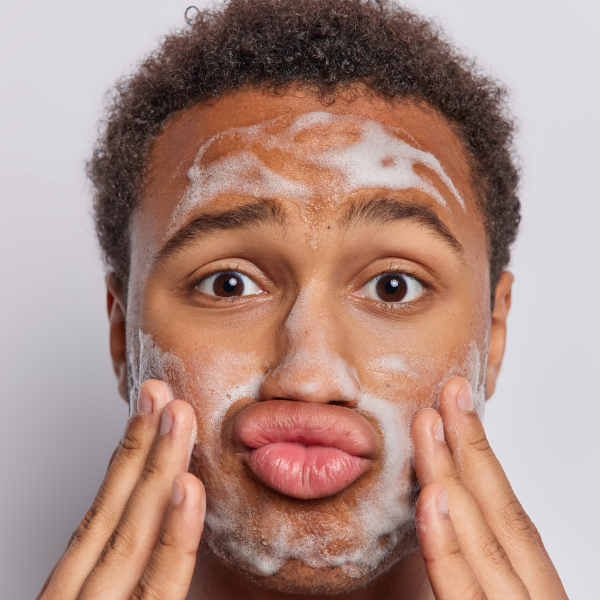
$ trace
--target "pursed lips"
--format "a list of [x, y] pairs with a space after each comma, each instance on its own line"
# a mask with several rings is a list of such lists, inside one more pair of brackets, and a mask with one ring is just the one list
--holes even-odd
[[234, 447], [254, 475], [265, 484], [283, 494], [302, 499], [322, 498], [338, 493], [350, 485], [368, 470], [373, 460], [377, 458], [380, 444], [375, 430], [363, 416], [350, 409], [338, 406], [285, 400], [272, 400], [253, 404], [242, 411], [235, 420], [232, 433]]

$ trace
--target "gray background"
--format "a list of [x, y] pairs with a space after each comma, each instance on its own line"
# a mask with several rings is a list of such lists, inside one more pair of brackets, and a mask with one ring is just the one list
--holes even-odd
[[[117, 395], [109, 359], [102, 269], [89, 214], [89, 192], [83, 174], [83, 162], [89, 153], [104, 92], [171, 28], [182, 24], [188, 0], [4, 1], [0, 8], [0, 143], [1, 255], [0, 340], [3, 406], [0, 445], [2, 463], [0, 595], [8, 600], [34, 597], [93, 498], [126, 420], [126, 406]], [[600, 287], [598, 278], [599, 162], [599, 4], [591, 0], [539, 1], [425, 0], [411, 4], [424, 14], [437, 17], [455, 39], [513, 89], [514, 108], [522, 127], [518, 142], [526, 172], [522, 191], [524, 222], [512, 263], [516, 279], [506, 361], [497, 392], [487, 408], [487, 432], [520, 498], [540, 530], [572, 600], [597, 598], [600, 520], [598, 471], [600, 402], [597, 380]]]

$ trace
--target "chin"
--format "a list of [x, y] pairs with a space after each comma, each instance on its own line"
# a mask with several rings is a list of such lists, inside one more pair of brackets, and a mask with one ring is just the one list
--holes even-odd
[[261, 578], [251, 577], [255, 582], [268, 589], [292, 594], [313, 595], [334, 595], [345, 594], [367, 586], [383, 575], [395, 564], [413, 553], [418, 547], [416, 530], [413, 526], [410, 531], [406, 531], [400, 543], [378, 565], [365, 568], [360, 570], [360, 574], [355, 570], [353, 575], [348, 574], [353, 570], [344, 569], [344, 567], [312, 568], [297, 560], [289, 560], [274, 576]]
[[[378, 539], [348, 540], [332, 544], [316, 534], [312, 538], [317, 549], [310, 559], [306, 553], [306, 541], [303, 545], [303, 560], [288, 557], [295, 552], [293, 547], [288, 549], [287, 556], [283, 560], [269, 551], [269, 547], [258, 541], [255, 527], [245, 527], [237, 535], [218, 536], [207, 526], [202, 543], [203, 549], [216, 557], [223, 566], [262, 587], [273, 591], [304, 595], [335, 595], [348, 593], [370, 584], [383, 575], [394, 565], [414, 552], [418, 547], [415, 523], [412, 519], [391, 533]], [[340, 566], [322, 566], [325, 562], [330, 564], [338, 562]], [[374, 560], [373, 547], [379, 548]], [[339, 544], [339, 555], [334, 554]], [[315, 529], [315, 522], [311, 528]]]

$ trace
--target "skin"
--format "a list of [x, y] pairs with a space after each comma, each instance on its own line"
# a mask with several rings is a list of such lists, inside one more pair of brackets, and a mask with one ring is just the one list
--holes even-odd
[[[279, 96], [247, 89], [189, 109], [172, 117], [152, 148], [146, 184], [131, 225], [132, 269], [127, 302], [114, 276], [107, 276], [111, 353], [121, 393], [127, 399], [127, 331], [144, 330], [163, 351], [176, 355], [188, 377], [183, 384], [174, 374], [145, 382], [96, 500], [40, 594], [40, 598], [292, 598], [324, 591], [355, 599], [567, 598], [537, 531], [518, 502], [485, 437], [470, 388], [485, 381], [486, 399], [492, 395], [503, 358], [512, 281], [509, 272], [500, 277], [491, 311], [485, 228], [476, 203], [468, 156], [449, 125], [431, 109], [408, 102], [389, 103], [365, 94], [324, 107], [317, 98], [297, 90]], [[401, 559], [402, 546], [373, 572], [356, 579], [336, 568], [316, 569], [291, 559], [273, 576], [261, 577], [217, 557], [205, 543], [199, 547], [207, 504], [225, 502], [232, 488], [246, 497], [267, 540], [284, 518], [297, 523], [299, 535], [317, 534], [326, 514], [334, 514], [342, 526], [352, 524], [352, 505], [376, 483], [386, 452], [377, 415], [361, 413], [377, 433], [380, 446], [368, 472], [337, 495], [311, 502], [276, 494], [249, 474], [229, 435], [237, 414], [258, 400], [247, 396], [232, 404], [223, 421], [219, 448], [215, 447], [210, 410], [214, 390], [229, 389], [254, 376], [260, 376], [259, 402], [283, 397], [286, 401], [332, 404], [359, 411], [353, 391], [342, 390], [330, 365], [291, 360], [300, 353], [317, 354], [324, 349], [354, 368], [363, 390], [387, 400], [402, 417], [414, 449], [400, 476], [404, 484], [417, 477], [421, 490], [416, 508], [416, 533], [421, 547]], [[398, 129], [420, 148], [435, 155], [464, 199], [464, 211], [440, 181], [431, 177], [448, 208], [418, 190], [385, 191], [386, 198], [431, 209], [461, 246], [460, 252], [430, 228], [410, 219], [345, 226], [343, 216], [353, 202], [376, 200], [384, 194], [380, 188], [348, 193], [332, 202], [327, 183], [336, 175], [308, 166], [293, 155], [278, 154], [258, 145], [253, 151], [275, 171], [308, 184], [314, 192], [306, 203], [284, 196], [277, 198], [286, 226], [271, 222], [240, 229], [212, 231], [159, 261], [154, 258], [167, 241], [171, 218], [189, 183], [186, 175], [201, 145], [220, 132], [277, 119], [284, 128], [305, 112], [324, 111], [377, 121], [388, 128]], [[415, 301], [391, 307], [365, 296], [365, 284], [393, 268], [403, 270], [426, 285]], [[261, 288], [261, 293], [226, 301], [206, 297], [193, 285], [211, 272], [241, 269]], [[186, 220], [248, 204], [255, 199], [229, 193], [192, 210]], [[383, 374], [372, 367], [380, 356], [401, 353], [413, 371]], [[327, 148], [350, 143], [351, 128], [332, 135], [327, 130], [315, 133]], [[480, 349], [481, 381], [468, 381], [468, 356], [473, 344]], [[209, 162], [239, 150], [239, 140], [232, 138], [211, 148]], [[207, 357], [221, 357], [226, 367], [211, 371]], [[302, 327], [293, 328], [288, 316], [300, 310]], [[233, 345], [243, 361], [228, 369]], [[408, 534], [404, 550], [413, 548]]]

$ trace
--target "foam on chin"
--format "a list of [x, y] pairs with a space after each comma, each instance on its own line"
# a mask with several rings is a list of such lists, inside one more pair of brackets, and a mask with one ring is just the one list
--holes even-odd
[[359, 403], [359, 412], [374, 417], [382, 428], [385, 446], [383, 461], [384, 466], [369, 490], [357, 496], [349, 522], [343, 523], [336, 515], [323, 511], [319, 518], [319, 534], [299, 535], [298, 524], [286, 516], [270, 512], [271, 527], [259, 538], [246, 531], [247, 523], [257, 523], [254, 507], [249, 505], [246, 498], [232, 494], [228, 506], [216, 506], [207, 515], [206, 523], [210, 531], [207, 541], [216, 554], [227, 560], [232, 558], [247, 570], [261, 576], [273, 576], [289, 561], [295, 559], [314, 569], [337, 567], [350, 578], [362, 578], [374, 571], [390, 554], [414, 527], [414, 491], [401, 475], [410, 460], [409, 415], [406, 411], [399, 411], [388, 402], [378, 397], [365, 394]]

